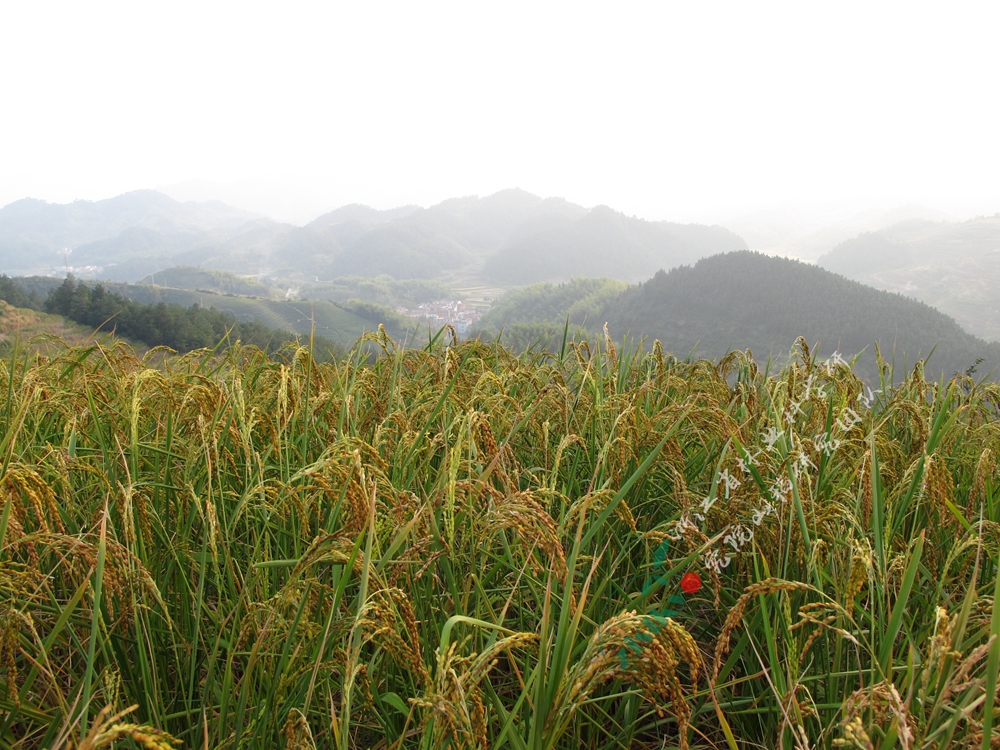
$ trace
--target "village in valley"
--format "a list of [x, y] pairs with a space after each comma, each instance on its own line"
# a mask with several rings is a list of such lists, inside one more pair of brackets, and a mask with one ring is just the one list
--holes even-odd
[[471, 328], [482, 316], [484, 309], [461, 300], [447, 300], [443, 299], [428, 303], [423, 303], [414, 308], [397, 307], [396, 311], [404, 316], [427, 321], [431, 327], [439, 327], [449, 324], [455, 328], [456, 333], [463, 335], [469, 332]]

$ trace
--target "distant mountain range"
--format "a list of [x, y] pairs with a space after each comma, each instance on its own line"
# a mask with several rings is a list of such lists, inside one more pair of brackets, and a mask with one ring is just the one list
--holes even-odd
[[230, 231], [254, 219], [254, 215], [219, 202], [180, 203], [157, 191], [142, 190], [99, 201], [78, 201], [68, 204], [54, 204], [30, 198], [19, 200], [0, 209], [0, 264], [5, 271], [37, 268], [42, 265], [80, 264], [80, 259], [103, 257], [103, 248], [100, 244], [90, 253], [77, 252], [91, 244], [122, 237], [118, 245], [127, 245], [130, 253], [153, 252], [166, 243], [164, 238], [193, 237], [210, 230]]
[[[717, 356], [731, 347], [752, 348], [756, 353], [785, 351], [799, 334], [845, 351], [859, 350], [878, 340], [884, 351], [905, 352], [909, 362], [938, 345], [932, 362], [959, 371], [983, 355], [991, 363], [995, 353], [961, 329], [951, 318], [917, 302], [857, 285], [822, 270], [834, 271], [871, 286], [917, 298], [947, 313], [975, 335], [1000, 342], [1000, 215], [959, 223], [912, 219], [844, 241], [818, 260], [822, 269], [743, 252], [745, 240], [723, 227], [645, 221], [602, 206], [588, 209], [559, 198], [543, 198], [516, 188], [484, 197], [453, 198], [426, 209], [411, 205], [383, 211], [355, 204], [338, 208], [299, 228], [215, 202], [181, 202], [147, 189], [100, 201], [56, 204], [26, 198], [0, 209], [0, 273], [57, 275], [71, 269], [78, 277], [263, 295], [370, 299], [365, 291], [378, 286], [381, 304], [434, 294], [454, 277], [471, 287], [500, 289], [584, 277], [604, 277], [630, 283], [648, 280], [619, 294], [617, 285], [605, 282], [562, 288], [559, 299], [532, 291], [528, 298], [509, 298], [484, 324], [518, 325], [518, 317], [533, 309], [547, 311], [522, 321], [566, 323], [551, 311], [565, 306], [575, 326], [612, 322], [614, 331], [658, 337], [677, 352], [698, 344], [704, 355]], [[266, 276], [274, 283], [261, 286], [247, 276]], [[243, 279], [211, 275], [210, 271], [230, 271]]]
[[[696, 355], [717, 358], [735, 349], [751, 349], [759, 364], [771, 357], [783, 361], [798, 336], [802, 336], [825, 357], [838, 350], [846, 357], [865, 351], [858, 370], [872, 380], [877, 378], [873, 345], [877, 342], [886, 361], [895, 361], [897, 379], [919, 359], [931, 355], [926, 371], [933, 376], [966, 371], [983, 358], [976, 371], [982, 375], [1000, 366], [1000, 344], [986, 342], [964, 331], [952, 318], [923, 303], [895, 294], [873, 289], [813, 265], [747, 251], [716, 255], [666, 272], [661, 271], [647, 281], [617, 292], [613, 283], [581, 279], [565, 285], [537, 285], [514, 291], [483, 319], [486, 328], [508, 327], [516, 337], [518, 325], [528, 325], [529, 336], [561, 335], [566, 320], [598, 333], [606, 321], [614, 337], [660, 339], [664, 348], [683, 358], [694, 349]], [[548, 329], [537, 324], [547, 319]]]
[[539, 213], [521, 224], [485, 263], [483, 275], [491, 281], [515, 285], [547, 280], [568, 279], [573, 276], [608, 277], [634, 282], [648, 277], [658, 270], [692, 262], [707, 255], [746, 248], [745, 240], [722, 227], [653, 222], [626, 216], [605, 206], [598, 206], [586, 213]]
[[961, 222], [905, 221], [879, 231], [866, 233], [838, 245], [818, 260], [820, 266], [874, 287], [905, 294], [934, 306], [953, 317], [968, 331], [992, 341], [1000, 340], [1000, 215]]
[[0, 270], [11, 273], [73, 267], [79, 275], [130, 282], [171, 266], [193, 265], [304, 282], [320, 282], [351, 276], [431, 279], [450, 271], [469, 270], [491, 284], [509, 285], [564, 279], [579, 275], [608, 276], [635, 282], [654, 273], [710, 254], [747, 247], [743, 239], [723, 228], [644, 221], [601, 206], [589, 210], [556, 197], [545, 199], [514, 188], [485, 197], [454, 198], [427, 209], [411, 205], [384, 211], [358, 205], [343, 206], [301, 227], [282, 224], [216, 203], [181, 203], [154, 191], [139, 191], [103, 201], [59, 205], [26, 199], [0, 209]]

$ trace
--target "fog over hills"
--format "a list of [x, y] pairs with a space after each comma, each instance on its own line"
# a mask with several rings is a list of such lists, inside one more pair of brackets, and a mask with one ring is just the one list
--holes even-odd
[[201, 203], [182, 203], [154, 190], [140, 190], [99, 201], [77, 201], [67, 204], [55, 204], [30, 198], [19, 200], [0, 209], [0, 262], [5, 270], [32, 268], [45, 264], [64, 265], [63, 251], [100, 240], [107, 240], [131, 229], [146, 230], [135, 233], [124, 242], [137, 248], [156, 248], [178, 242], [161, 238], [202, 232], [211, 229], [232, 229], [254, 219], [255, 215], [216, 201]]
[[813, 262], [839, 244], [863, 233], [881, 230], [903, 221], [918, 219], [937, 221], [953, 219], [948, 213], [919, 204], [911, 203], [888, 209], [859, 204], [802, 206], [766, 209], [721, 220], [721, 224], [747, 240], [749, 248], [770, 255], [777, 255]]
[[378, 210], [362, 204], [349, 204], [323, 214], [305, 225], [306, 228], [317, 230], [323, 229], [332, 225], [353, 221], [361, 225], [370, 225], [405, 217], [422, 209], [415, 205], [408, 205], [386, 210]]
[[662, 268], [668, 268], [715, 253], [747, 247], [742, 238], [720, 227], [652, 222], [627, 216], [603, 205], [589, 210], [560, 198], [543, 198], [516, 188], [486, 196], [453, 198], [426, 209], [411, 205], [383, 211], [353, 203], [329, 212], [300, 228], [276, 222], [216, 203], [179, 202], [154, 191], [140, 191], [104, 201], [60, 205], [28, 200], [0, 208], [0, 270], [7, 272], [74, 270], [78, 275], [132, 282], [170, 266], [192, 265], [247, 274], [264, 274], [293, 282], [321, 282], [343, 277], [388, 275], [398, 279], [433, 279], [449, 272], [467, 272], [493, 284], [508, 285], [565, 279], [579, 275], [608, 276], [635, 282]]
[[574, 276], [611, 277], [631, 282], [647, 278], [658, 270], [692, 262], [707, 255], [746, 248], [745, 240], [719, 226], [684, 225], [665, 222], [650, 222], [621, 214], [606, 206], [599, 206], [578, 217], [555, 214], [542, 214], [523, 224], [485, 265], [484, 276], [500, 283], [520, 284], [551, 280], [564, 280]]
[[865, 233], [841, 243], [817, 260], [820, 266], [877, 288], [902, 293], [932, 305], [952, 316], [969, 331], [988, 340], [1000, 341], [1000, 246], [1000, 214], [962, 222], [904, 221], [878, 231]]

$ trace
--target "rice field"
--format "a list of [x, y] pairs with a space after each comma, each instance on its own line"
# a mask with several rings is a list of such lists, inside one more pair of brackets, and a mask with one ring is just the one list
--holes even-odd
[[382, 331], [340, 361], [318, 364], [303, 347], [269, 358], [253, 348], [140, 358], [123, 344], [69, 349], [47, 356], [16, 350], [0, 363], [0, 505], [0, 746], [12, 748], [455, 748], [727, 748], [1000, 748], [995, 732], [1000, 645], [999, 389], [987, 381], [926, 382], [920, 368], [875, 390], [858, 380], [840, 356], [816, 356], [800, 339], [795, 360], [780, 372], [762, 373], [749, 355], [685, 362], [662, 352], [568, 343], [558, 352], [514, 354], [501, 347], [440, 337], [424, 348], [399, 348]]

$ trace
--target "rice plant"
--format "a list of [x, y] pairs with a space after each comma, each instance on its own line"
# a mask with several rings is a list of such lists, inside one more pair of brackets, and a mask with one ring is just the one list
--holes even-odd
[[896, 387], [887, 367], [880, 391], [861, 382], [838, 354], [822, 360], [801, 340], [794, 361], [777, 373], [761, 372], [749, 351], [719, 361], [681, 361], [655, 347], [565, 342], [558, 352], [512, 353], [498, 344], [436, 339], [423, 348], [399, 347], [382, 331], [336, 362], [317, 363], [306, 348], [288, 348], [275, 357], [250, 348], [138, 356], [113, 342], [44, 356], [16, 349], [0, 366], [0, 504], [0, 745], [13, 748], [259, 748], [731, 748], [987, 748], [1000, 746], [994, 734], [1000, 651], [1000, 491], [1000, 390], [992, 382], [926, 382], [920, 364]]

